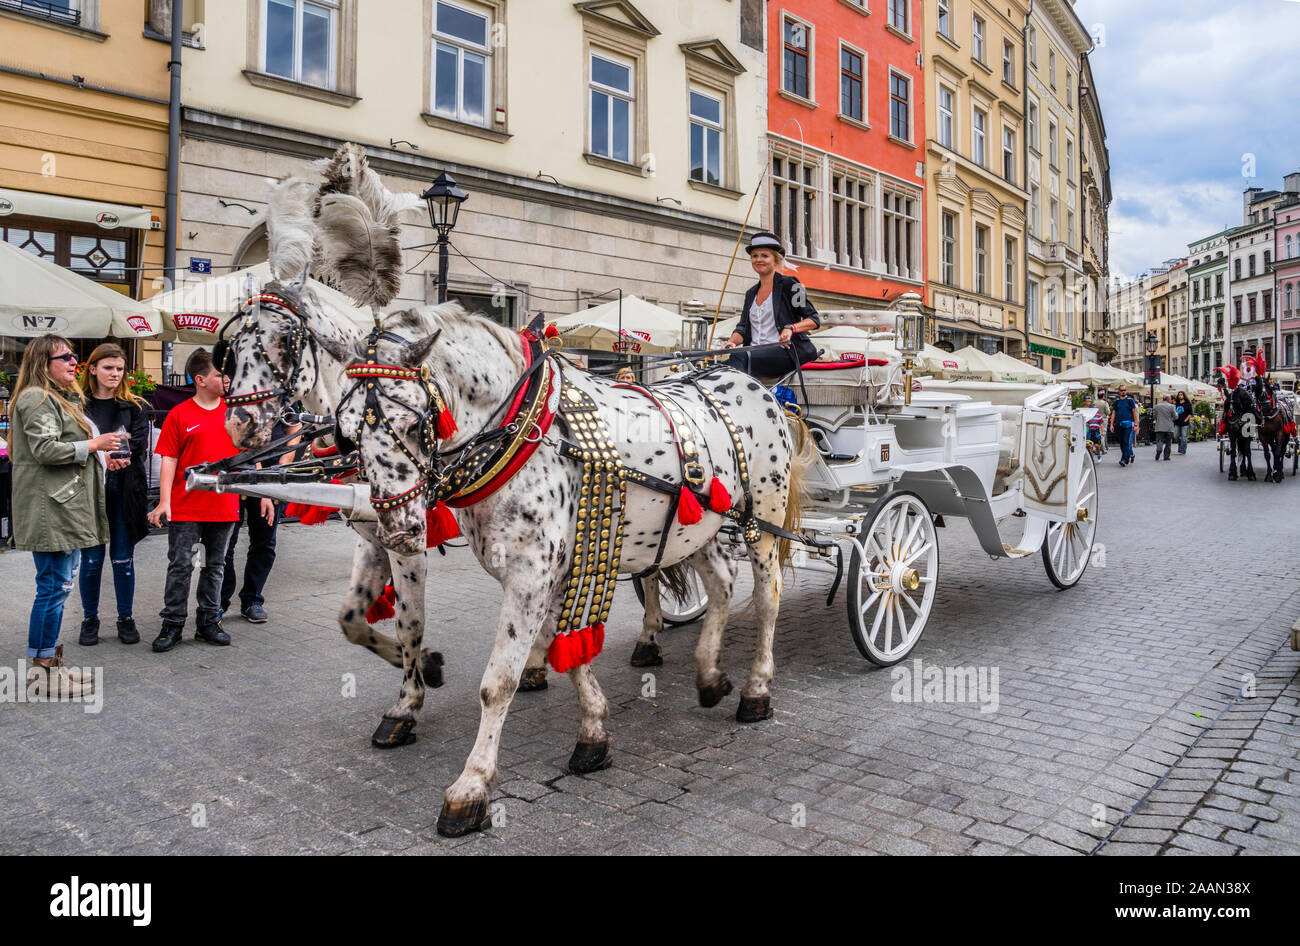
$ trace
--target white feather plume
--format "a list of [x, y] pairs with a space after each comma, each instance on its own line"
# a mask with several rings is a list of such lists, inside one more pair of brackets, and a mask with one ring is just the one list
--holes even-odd
[[320, 181], [301, 177], [289, 177], [280, 181], [273, 190], [269, 200], [266, 217], [268, 244], [268, 260], [272, 274], [278, 280], [292, 279], [312, 264], [317, 255], [317, 229], [313, 212]]

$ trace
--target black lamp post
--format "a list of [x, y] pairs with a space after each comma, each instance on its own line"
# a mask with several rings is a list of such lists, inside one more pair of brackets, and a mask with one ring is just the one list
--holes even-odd
[[1156, 353], [1159, 343], [1159, 339], [1155, 332], [1151, 331], [1148, 335], [1145, 342], [1147, 379], [1149, 383], [1150, 390], [1149, 409], [1150, 413], [1148, 423], [1150, 441], [1154, 443], [1154, 390], [1157, 368], [1157, 360]]
[[446, 172], [441, 172], [435, 181], [421, 196], [426, 202], [431, 226], [438, 232], [437, 244], [439, 252], [438, 287], [438, 304], [447, 301], [447, 290], [449, 259], [448, 250], [448, 237], [456, 224], [460, 207], [469, 195], [458, 187], [455, 182]]

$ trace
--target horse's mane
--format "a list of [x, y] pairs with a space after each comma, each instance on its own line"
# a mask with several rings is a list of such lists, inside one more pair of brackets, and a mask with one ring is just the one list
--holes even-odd
[[425, 336], [442, 328], [448, 336], [459, 336], [467, 329], [483, 329], [515, 359], [521, 359], [519, 343], [515, 333], [493, 320], [480, 314], [467, 312], [460, 303], [454, 301], [432, 306], [422, 306], [391, 312], [384, 316], [381, 324], [384, 330], [411, 329]]

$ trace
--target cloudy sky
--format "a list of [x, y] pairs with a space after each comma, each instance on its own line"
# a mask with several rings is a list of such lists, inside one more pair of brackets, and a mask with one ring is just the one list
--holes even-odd
[[[1241, 223], [1241, 194], [1248, 185], [1280, 190], [1282, 174], [1300, 169], [1300, 3], [1295, 0], [1077, 0], [1075, 10], [1098, 44], [1091, 57], [1108, 138], [1114, 199], [1110, 209], [1110, 272], [1129, 277], [1167, 258], [1185, 256], [1189, 242]], [[1254, 155], [1253, 178], [1245, 176], [1244, 164]]]

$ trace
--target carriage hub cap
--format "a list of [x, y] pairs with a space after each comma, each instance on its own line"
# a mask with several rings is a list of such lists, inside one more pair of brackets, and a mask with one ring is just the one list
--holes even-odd
[[901, 571], [898, 578], [900, 589], [915, 590], [919, 587], [920, 581], [919, 572], [913, 568], [906, 568]]
[[1080, 508], [1077, 513], [1077, 521], [1082, 522], [1088, 522], [1088, 510], [1085, 508]]

